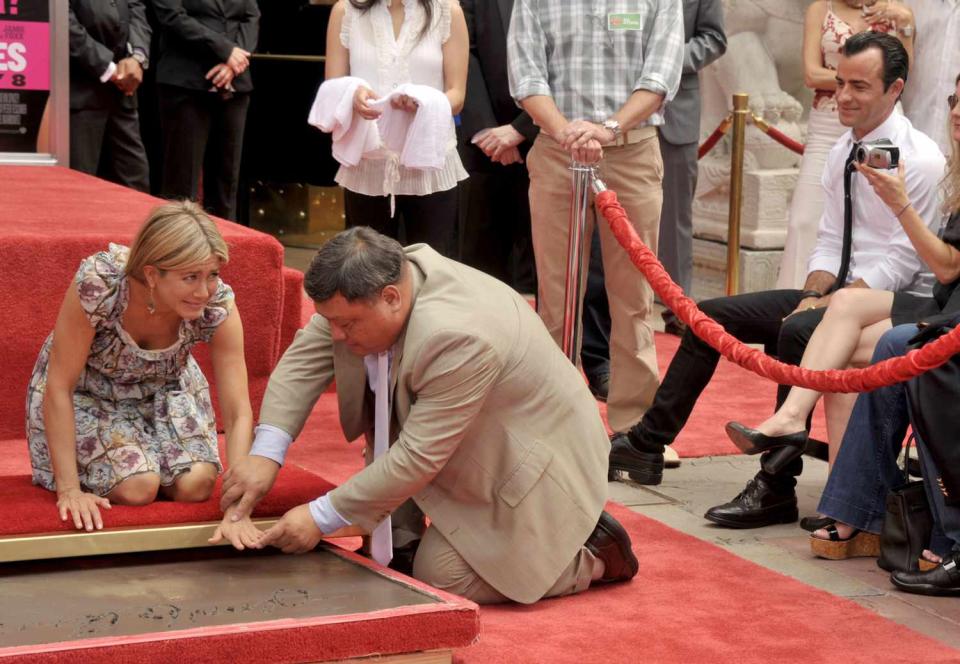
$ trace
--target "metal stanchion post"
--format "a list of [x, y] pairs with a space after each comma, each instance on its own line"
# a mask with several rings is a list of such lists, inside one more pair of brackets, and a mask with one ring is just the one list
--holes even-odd
[[738, 294], [739, 288], [739, 266], [740, 232], [743, 180], [744, 151], [746, 123], [749, 112], [748, 107], [748, 94], [736, 92], [733, 96], [733, 113], [730, 188], [728, 221], [726, 295]]
[[573, 162], [570, 167], [572, 174], [572, 181], [568, 235], [568, 256], [565, 289], [564, 312], [562, 335], [562, 350], [574, 364], [578, 364], [581, 332], [580, 316], [584, 285], [582, 276], [585, 238], [586, 218], [589, 202], [590, 184], [595, 167], [577, 162]]

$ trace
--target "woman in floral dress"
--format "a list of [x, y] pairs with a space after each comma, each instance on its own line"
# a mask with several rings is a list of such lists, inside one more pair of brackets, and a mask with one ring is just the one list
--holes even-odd
[[[54, 330], [42, 347], [29, 386], [27, 398], [27, 432], [34, 482], [56, 493], [60, 518], [88, 531], [104, 527], [100, 509], [109, 509], [111, 504], [145, 505], [160, 496], [177, 501], [206, 501], [210, 496], [221, 466], [209, 386], [190, 350], [198, 342], [210, 342], [226, 437], [227, 463], [247, 454], [252, 440], [252, 419], [243, 349], [242, 326], [231, 288], [220, 280], [219, 270], [228, 260], [228, 248], [212, 221], [192, 202], [175, 202], [157, 208], [141, 228], [131, 248], [115, 245], [83, 260], [63, 300]], [[224, 517], [223, 532], [235, 545], [255, 542], [258, 531], [248, 519], [235, 523]]]

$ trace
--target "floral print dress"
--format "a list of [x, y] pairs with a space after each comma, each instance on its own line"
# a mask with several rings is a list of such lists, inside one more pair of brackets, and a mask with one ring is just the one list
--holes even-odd
[[[83, 488], [102, 497], [131, 475], [148, 472], [159, 474], [162, 485], [169, 486], [194, 463], [209, 462], [221, 470], [214, 417], [207, 381], [189, 350], [198, 342], [208, 342], [233, 307], [233, 290], [221, 282], [198, 320], [182, 321], [176, 343], [162, 350], [142, 350], [121, 326], [129, 295], [129, 283], [124, 271], [130, 249], [111, 243], [108, 250], [83, 259], [75, 277], [80, 303], [96, 331], [86, 365], [76, 385], [73, 397], [75, 414], [78, 475]], [[43, 402], [53, 333], [43, 344], [28, 387], [26, 429], [34, 483], [52, 491], [56, 489], [43, 418]]]

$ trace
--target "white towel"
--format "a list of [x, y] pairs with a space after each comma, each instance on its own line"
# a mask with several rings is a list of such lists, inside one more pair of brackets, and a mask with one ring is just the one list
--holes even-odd
[[[403, 84], [386, 96], [370, 103], [371, 107], [380, 109], [382, 114], [377, 123], [383, 146], [398, 155], [400, 165], [409, 168], [428, 170], [438, 170], [444, 167], [448, 151], [456, 145], [451, 108], [447, 96], [442, 92], [430, 86], [414, 84]], [[394, 109], [390, 103], [391, 98], [405, 94], [419, 102], [415, 113]]]
[[324, 81], [317, 93], [308, 117], [309, 124], [332, 134], [333, 141], [332, 152], [335, 159], [345, 166], [356, 166], [365, 154], [377, 150], [381, 144], [377, 123], [354, 114], [353, 99], [358, 86], [370, 87], [368, 83], [361, 78], [345, 76]]

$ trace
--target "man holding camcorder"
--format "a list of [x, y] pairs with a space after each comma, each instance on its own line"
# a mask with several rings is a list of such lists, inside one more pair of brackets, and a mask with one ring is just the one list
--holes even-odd
[[[816, 245], [808, 262], [808, 274], [803, 290], [777, 290], [719, 298], [700, 303], [701, 309], [724, 326], [727, 331], [746, 343], [761, 343], [783, 361], [798, 365], [809, 337], [822, 318], [831, 293], [838, 288], [871, 288], [929, 296], [934, 278], [917, 255], [894, 212], [887, 207], [852, 165], [858, 158], [875, 167], [895, 167], [899, 159], [907, 164], [907, 187], [910, 201], [928, 226], [935, 229], [940, 219], [936, 187], [943, 173], [944, 158], [938, 146], [894, 109], [907, 78], [908, 56], [897, 38], [866, 31], [847, 40], [837, 71], [837, 97], [840, 121], [852, 130], [841, 137], [828, 156], [822, 180], [825, 191], [825, 203]], [[637, 481], [653, 477], [659, 483], [663, 447], [676, 438], [719, 361], [719, 354], [687, 330], [652, 404], [639, 424], [613, 439], [609, 469], [627, 473]], [[772, 445], [751, 450], [762, 453], [760, 472], [733, 501], [711, 508], [704, 517], [724, 527], [749, 528], [797, 520], [796, 478], [802, 469], [802, 445]], [[778, 407], [789, 389], [781, 387], [778, 393]]]

